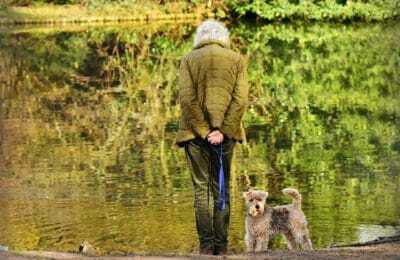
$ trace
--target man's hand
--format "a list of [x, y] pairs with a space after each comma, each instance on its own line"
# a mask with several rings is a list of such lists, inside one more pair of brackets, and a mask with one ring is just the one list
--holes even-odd
[[208, 142], [213, 145], [218, 145], [222, 143], [224, 139], [224, 135], [220, 130], [216, 129], [215, 129], [208, 134], [207, 139]]

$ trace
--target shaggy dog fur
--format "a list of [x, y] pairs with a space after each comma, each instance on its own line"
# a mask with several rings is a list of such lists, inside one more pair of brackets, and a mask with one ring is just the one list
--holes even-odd
[[282, 192], [287, 195], [291, 196], [293, 199], [293, 203], [289, 205], [271, 207], [267, 205], [266, 200], [268, 196], [268, 192], [251, 190], [243, 193], [246, 203], [247, 210], [246, 225], [246, 232], [245, 239], [248, 252], [261, 252], [267, 250], [270, 237], [279, 234], [283, 234], [286, 240], [289, 249], [299, 249], [298, 244], [300, 244], [303, 249], [308, 250], [312, 249], [312, 245], [308, 235], [307, 222], [306, 218], [301, 208], [301, 195], [296, 189], [290, 188], [286, 188]]

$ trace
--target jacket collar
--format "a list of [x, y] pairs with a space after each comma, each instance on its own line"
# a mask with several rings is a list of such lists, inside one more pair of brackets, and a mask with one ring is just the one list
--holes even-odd
[[210, 39], [210, 40], [203, 41], [195, 46], [194, 45], [194, 49], [199, 49], [207, 45], [214, 44], [220, 45], [221, 47], [225, 48], [230, 49], [229, 46], [228, 46], [224, 43], [222, 41]]

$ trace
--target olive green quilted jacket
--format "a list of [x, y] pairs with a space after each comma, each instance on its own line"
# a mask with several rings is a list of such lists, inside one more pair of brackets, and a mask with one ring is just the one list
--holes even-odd
[[242, 56], [231, 50], [220, 41], [210, 40], [201, 44], [188, 54], [182, 58], [179, 71], [179, 100], [181, 105], [182, 113], [179, 123], [179, 128], [176, 140], [178, 145], [198, 137], [205, 139], [211, 130], [218, 129], [222, 131], [226, 137], [239, 141], [244, 141], [245, 135], [241, 121], [247, 105], [248, 99], [248, 82], [245, 62]]

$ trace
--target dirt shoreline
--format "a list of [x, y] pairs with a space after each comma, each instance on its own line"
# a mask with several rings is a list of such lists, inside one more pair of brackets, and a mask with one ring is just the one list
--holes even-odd
[[122, 259], [198, 259], [276, 259], [400, 259], [400, 242], [394, 242], [374, 245], [355, 247], [347, 247], [320, 249], [309, 251], [272, 250], [267, 253], [251, 255], [245, 254], [229, 254], [225, 256], [205, 256], [194, 254], [134, 254], [123, 256], [90, 256], [77, 253], [61, 252], [35, 251], [16, 252], [10, 251], [0, 251], [0, 259], [22, 260], [25, 259], [111, 259], [115, 260]]

